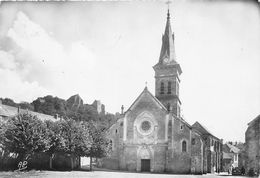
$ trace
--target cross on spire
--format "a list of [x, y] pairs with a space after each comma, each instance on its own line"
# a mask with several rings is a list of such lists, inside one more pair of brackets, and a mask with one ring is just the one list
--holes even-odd
[[173, 3], [169, 0], [166, 2], [168, 8], [167, 15], [168, 20], [170, 17], [170, 13], [169, 12], [170, 4]]

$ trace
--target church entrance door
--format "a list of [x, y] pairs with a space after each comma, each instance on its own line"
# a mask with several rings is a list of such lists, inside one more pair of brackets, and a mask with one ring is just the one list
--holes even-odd
[[141, 159], [141, 171], [144, 172], [150, 172], [150, 159]]

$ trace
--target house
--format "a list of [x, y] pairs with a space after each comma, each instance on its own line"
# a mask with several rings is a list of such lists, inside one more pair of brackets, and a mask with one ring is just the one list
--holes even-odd
[[234, 168], [239, 167], [239, 159], [240, 149], [234, 145], [230, 142], [223, 145], [223, 171], [228, 172], [228, 169], [229, 171], [231, 167]]
[[33, 116], [38, 116], [36, 117], [43, 121], [46, 120], [56, 121], [57, 119], [53, 116], [40, 113], [28, 110], [29, 109], [22, 109], [18, 107], [9, 106], [4, 104], [2, 104], [2, 100], [0, 100], [0, 121], [2, 121], [2, 122], [8, 119], [8, 118], [16, 116], [17, 114], [21, 114], [26, 113], [31, 114]]
[[259, 175], [260, 171], [260, 115], [257, 116], [257, 117], [250, 122], [248, 123], [248, 127], [245, 134], [245, 144], [246, 162], [246, 173], [253, 172], [258, 175]]
[[219, 172], [222, 170], [222, 157], [223, 159], [222, 148], [223, 140], [218, 138], [211, 133], [207, 128], [200, 123], [199, 122], [195, 122], [192, 126], [193, 130], [197, 130], [201, 135], [202, 139], [204, 142], [204, 149], [203, 147], [204, 155], [204, 173], [208, 173]]

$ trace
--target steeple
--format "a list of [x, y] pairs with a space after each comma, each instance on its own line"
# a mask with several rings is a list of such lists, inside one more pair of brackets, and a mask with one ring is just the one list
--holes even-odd
[[168, 9], [167, 15], [166, 28], [165, 26], [165, 31], [162, 37], [162, 45], [159, 59], [159, 63], [169, 65], [178, 63], [176, 61], [175, 51], [174, 42], [174, 34], [172, 32], [170, 21], [170, 16], [169, 7]]
[[166, 25], [164, 33], [162, 37], [162, 45], [159, 60], [159, 62], [153, 67], [155, 71], [155, 95], [158, 100], [171, 112], [175, 114], [178, 118], [180, 116], [180, 112], [181, 102], [179, 96], [179, 88], [180, 80], [179, 76], [182, 72], [180, 65], [177, 63], [175, 54], [174, 39], [174, 35], [171, 28], [170, 21], [170, 17], [169, 6], [168, 8]]

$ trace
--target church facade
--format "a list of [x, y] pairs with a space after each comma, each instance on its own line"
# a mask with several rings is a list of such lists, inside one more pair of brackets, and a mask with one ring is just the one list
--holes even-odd
[[[179, 95], [180, 76], [182, 72], [180, 65], [176, 60], [174, 44], [174, 35], [172, 32], [170, 22], [170, 15], [168, 10], [165, 31], [162, 37], [162, 44], [159, 61], [153, 68], [155, 72], [155, 97], [146, 86], [131, 106], [124, 112], [122, 108], [121, 118], [108, 130], [108, 137], [111, 141], [112, 145], [112, 152], [109, 157], [102, 159], [102, 167], [113, 169], [141, 172], [164, 172], [186, 174], [190, 173], [199, 174], [218, 171], [220, 170], [221, 152], [221, 141], [216, 137], [210, 140], [210, 132], [205, 133], [197, 124], [190, 126], [180, 115], [181, 102]], [[212, 144], [219, 147], [212, 148]], [[218, 154], [212, 154], [213, 152]]]

